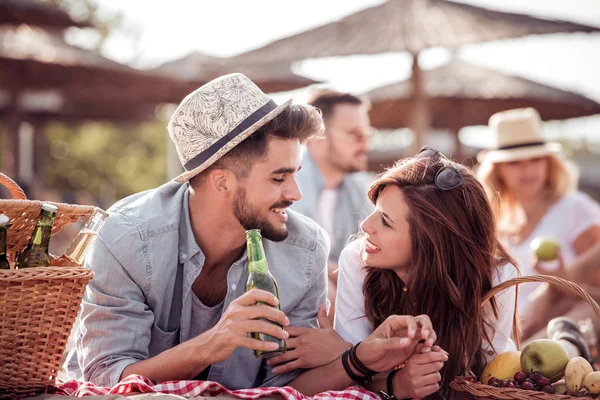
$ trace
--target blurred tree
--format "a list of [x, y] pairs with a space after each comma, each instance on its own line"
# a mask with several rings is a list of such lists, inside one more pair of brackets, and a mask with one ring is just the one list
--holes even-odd
[[68, 37], [78, 45], [90, 49], [101, 51], [105, 43], [111, 34], [117, 34], [130, 41], [131, 46], [135, 49], [139, 40], [141, 32], [138, 26], [134, 25], [127, 19], [122, 11], [116, 11], [107, 9], [98, 5], [97, 0], [38, 0], [39, 2], [51, 4], [69, 13], [73, 19], [80, 21], [88, 21], [93, 25], [94, 29], [85, 29], [84, 32], [72, 32]]
[[40, 177], [47, 187], [58, 191], [67, 203], [94, 203], [106, 208], [122, 197], [163, 184], [166, 180], [166, 121], [154, 121], [133, 125], [115, 125], [108, 123], [89, 122], [77, 126], [54, 123], [46, 127], [50, 149], [48, 166], [43, 177]]

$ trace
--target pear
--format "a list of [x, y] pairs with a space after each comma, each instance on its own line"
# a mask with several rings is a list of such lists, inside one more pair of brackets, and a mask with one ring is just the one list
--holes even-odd
[[569, 361], [565, 369], [565, 383], [569, 391], [577, 392], [582, 389], [583, 384], [583, 380], [586, 375], [593, 371], [592, 367], [588, 361], [582, 357], [572, 357]]

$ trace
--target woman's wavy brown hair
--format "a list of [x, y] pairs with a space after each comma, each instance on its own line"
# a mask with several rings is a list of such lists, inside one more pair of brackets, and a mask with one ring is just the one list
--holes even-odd
[[[493, 276], [498, 273], [498, 268], [507, 263], [517, 264], [497, 238], [494, 212], [483, 187], [468, 168], [445, 159], [433, 163], [430, 159], [416, 159], [412, 158], [398, 163], [378, 177], [367, 194], [374, 205], [385, 186], [394, 185], [401, 189], [409, 210], [408, 220], [412, 245], [412, 258], [408, 271], [409, 277], [407, 291], [403, 291], [405, 284], [393, 270], [366, 267], [367, 276], [363, 286], [366, 316], [377, 328], [389, 315], [399, 314], [412, 315], [426, 314], [430, 317], [438, 338], [436, 343], [451, 354], [442, 371], [441, 393], [447, 393], [449, 383], [455, 376], [464, 374], [469, 370], [480, 371], [484, 363], [482, 345], [485, 341], [491, 345], [492, 338], [487, 333], [493, 331], [493, 324], [498, 314], [496, 302], [493, 298], [488, 308], [481, 309], [482, 297], [493, 287]], [[454, 189], [445, 191], [436, 187], [434, 180], [437, 170], [449, 166], [456, 168], [464, 177], [464, 184]]]

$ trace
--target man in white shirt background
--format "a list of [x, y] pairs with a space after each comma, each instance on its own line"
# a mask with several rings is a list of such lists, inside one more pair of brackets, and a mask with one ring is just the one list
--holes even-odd
[[359, 223], [371, 213], [372, 207], [366, 196], [372, 178], [366, 171], [368, 164], [368, 153], [370, 149], [371, 129], [368, 112], [370, 106], [365, 100], [348, 93], [341, 93], [328, 90], [319, 90], [312, 95], [308, 103], [321, 110], [326, 128], [323, 138], [316, 138], [307, 143], [307, 151], [303, 154], [302, 168], [297, 174], [297, 180], [303, 194], [302, 199], [294, 204], [291, 208], [313, 219], [325, 229], [331, 238], [331, 249], [329, 257], [329, 277], [328, 296], [331, 303], [330, 317], [332, 321], [337, 282], [337, 262], [343, 247], [351, 236], [359, 231]]

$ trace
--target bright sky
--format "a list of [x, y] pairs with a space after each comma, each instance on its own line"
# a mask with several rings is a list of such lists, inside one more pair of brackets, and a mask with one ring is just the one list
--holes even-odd
[[[116, 35], [108, 41], [105, 56], [140, 67], [149, 67], [184, 56], [194, 50], [217, 56], [229, 56], [259, 47], [272, 41], [340, 18], [364, 8], [382, 3], [382, 0], [304, 0], [300, 1], [270, 0], [228, 0], [208, 1], [172, 0], [168, 2], [155, 0], [98, 0], [101, 6], [111, 10], [122, 10], [140, 35], [138, 46], [133, 48], [129, 39]], [[490, 67], [564, 89], [580, 93], [600, 102], [600, 34], [572, 34], [568, 35], [548, 35], [467, 46], [459, 51], [456, 56], [473, 63]], [[410, 58], [405, 53], [371, 56], [361, 56], [303, 61], [294, 66], [296, 72], [315, 79], [327, 81], [335, 89], [359, 93], [381, 85], [407, 78], [410, 72]], [[600, 0], [456, 0], [462, 2], [506, 11], [526, 13], [541, 17], [563, 19], [600, 27]], [[442, 48], [425, 51], [421, 59], [423, 68], [428, 69], [446, 63], [452, 54]], [[292, 94], [300, 101], [306, 92], [300, 91]], [[598, 134], [600, 124], [595, 122], [592, 129]]]

